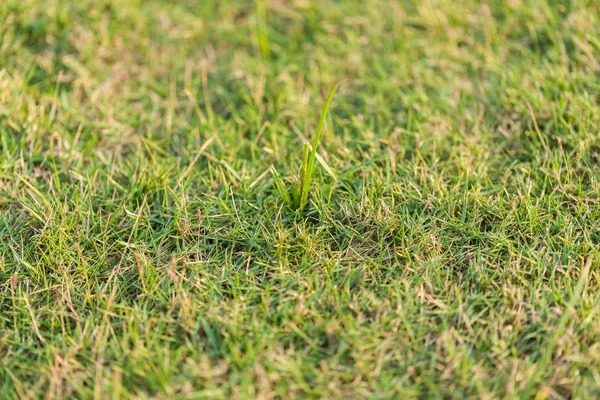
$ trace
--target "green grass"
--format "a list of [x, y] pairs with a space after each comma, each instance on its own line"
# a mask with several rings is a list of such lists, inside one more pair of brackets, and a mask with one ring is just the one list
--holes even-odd
[[[600, 5], [596, 0], [425, 0], [421, 1], [297, 0], [110, 1], [4, 0], [0, 5], [0, 398], [517, 398], [586, 399], [600, 397]], [[303, 213], [290, 210], [284, 197], [303, 163], [315, 171], [306, 181]], [[330, 89], [340, 82], [319, 139], [318, 122]]]
[[[303, 147], [303, 155], [298, 180], [287, 186], [282, 181], [275, 168], [272, 171], [274, 182], [284, 202], [293, 210], [302, 213], [308, 204], [318, 147], [325, 123], [325, 120], [333, 97], [337, 89], [337, 84], [331, 91], [324, 105], [312, 146], [307, 141]], [[330, 167], [321, 158], [320, 160], [327, 171], [337, 180]]]

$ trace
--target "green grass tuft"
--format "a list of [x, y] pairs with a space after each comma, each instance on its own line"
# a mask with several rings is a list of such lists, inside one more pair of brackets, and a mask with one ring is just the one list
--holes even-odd
[[[303, 156], [297, 183], [289, 187], [285, 186], [275, 169], [272, 170], [276, 186], [285, 202], [294, 210], [301, 212], [305, 209], [309, 199], [312, 180], [314, 172], [315, 161], [317, 158], [317, 151], [323, 129], [325, 125], [325, 120], [333, 97], [337, 89], [337, 85], [335, 85], [330, 92], [323, 107], [316, 133], [314, 137], [312, 147], [307, 141], [303, 147]], [[331, 168], [321, 159], [321, 161], [328, 172], [332, 174]]]

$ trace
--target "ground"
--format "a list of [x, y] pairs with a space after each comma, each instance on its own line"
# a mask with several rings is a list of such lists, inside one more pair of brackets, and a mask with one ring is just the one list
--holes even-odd
[[[600, 396], [600, 2], [593, 0], [432, 0], [410, 1], [370, 0], [152, 0], [3, 0], [0, 11], [0, 398], [17, 398], [535, 398], [595, 398]], [[313, 139], [328, 92], [339, 82], [321, 139], [308, 207], [300, 213], [287, 206], [275, 179], [293, 186], [301, 163], [303, 143]]]

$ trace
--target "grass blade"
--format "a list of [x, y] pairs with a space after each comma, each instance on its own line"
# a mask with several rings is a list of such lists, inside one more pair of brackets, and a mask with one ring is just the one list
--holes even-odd
[[293, 203], [288, 190], [285, 186], [280, 177], [277, 171], [274, 167], [271, 167], [271, 172], [273, 176], [275, 184], [281, 195], [286, 203], [291, 206]]
[[307, 203], [311, 184], [317, 150], [320, 139], [325, 123], [327, 113], [338, 86], [337, 83], [331, 90], [328, 96], [325, 104], [322, 110], [319, 123], [317, 129], [313, 142], [312, 149], [309, 156], [306, 167], [306, 173], [300, 183], [301, 187], [300, 192], [301, 194], [299, 210], [303, 210]]
[[295, 200], [297, 200], [296, 208], [303, 208], [303, 200], [301, 200], [305, 198], [305, 192], [306, 188], [303, 184], [307, 178], [308, 167], [309, 157], [309, 144], [305, 143], [303, 150], [303, 156], [299, 178], [300, 186], [299, 198]]
[[332, 178], [337, 184], [339, 180], [333, 170], [325, 160], [317, 153], [316, 155], [316, 159], [319, 163]]
[[260, 51], [265, 59], [269, 60], [271, 57], [271, 51], [267, 31], [267, 20], [265, 0], [257, 0], [256, 3], [257, 17], [258, 21], [257, 26], [257, 33]]

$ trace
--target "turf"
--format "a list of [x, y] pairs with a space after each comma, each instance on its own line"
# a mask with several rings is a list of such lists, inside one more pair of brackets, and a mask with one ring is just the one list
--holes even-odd
[[[103, 0], [3, 0], [0, 7], [0, 398], [367, 398], [597, 398], [600, 394], [600, 165], [600, 3], [595, 0], [433, 0], [411, 1], [367, 0], [193, 0], [181, 1]], [[320, 138], [310, 197], [304, 210], [289, 209], [275, 179], [287, 187], [297, 184], [304, 144], [313, 140], [329, 90], [339, 83]]]

